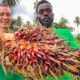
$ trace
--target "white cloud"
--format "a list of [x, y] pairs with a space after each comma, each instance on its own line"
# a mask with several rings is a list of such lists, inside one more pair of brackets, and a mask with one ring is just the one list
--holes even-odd
[[24, 6], [19, 5], [13, 8], [13, 11], [14, 9], [13, 14], [27, 14], [28, 13], [25, 9], [27, 8]]

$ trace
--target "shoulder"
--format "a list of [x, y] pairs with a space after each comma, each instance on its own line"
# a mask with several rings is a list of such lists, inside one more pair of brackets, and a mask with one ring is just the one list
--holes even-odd
[[3, 39], [8, 40], [12, 40], [14, 37], [14, 33], [3, 33], [3, 37], [2, 35]]

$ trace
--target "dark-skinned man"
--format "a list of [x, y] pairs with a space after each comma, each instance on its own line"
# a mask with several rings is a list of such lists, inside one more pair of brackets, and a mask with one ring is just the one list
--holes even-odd
[[36, 7], [36, 16], [37, 16], [36, 20], [43, 26], [47, 28], [52, 28], [52, 29], [56, 34], [57, 35], [66, 42], [67, 42], [67, 43], [72, 49], [72, 50], [76, 51], [75, 50], [79, 49], [79, 46], [77, 42], [76, 41], [76, 40], [68, 29], [53, 29], [54, 26], [52, 27], [53, 22], [54, 18], [54, 14], [52, 6], [48, 1], [44, 0], [40, 1], [39, 1]]
[[[36, 16], [37, 16], [36, 20], [43, 26], [47, 28], [52, 28], [52, 29], [55, 33], [57, 35], [66, 42], [67, 42], [67, 43], [72, 49], [72, 50], [76, 51], [75, 50], [79, 49], [79, 46], [76, 41], [72, 34], [71, 34], [69, 30], [65, 29], [59, 29], [61, 30], [53, 29], [52, 26], [54, 18], [54, 15], [52, 6], [48, 1], [44, 0], [41, 0], [43, 1], [39, 1], [37, 4], [36, 9]], [[68, 74], [64, 73], [63, 76], [59, 77], [61, 76], [59, 76], [58, 80], [73, 80], [72, 76]], [[50, 77], [46, 80], [50, 80], [51, 78], [51, 80], [55, 80], [53, 77], [53, 79]], [[60, 31], [60, 32], [59, 33], [59, 31]]]

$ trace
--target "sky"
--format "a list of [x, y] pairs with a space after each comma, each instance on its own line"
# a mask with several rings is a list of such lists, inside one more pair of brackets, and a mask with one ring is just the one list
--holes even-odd
[[[63, 17], [64, 17], [68, 19], [69, 23], [69, 25], [74, 27], [75, 29], [75, 33], [77, 33], [79, 29], [77, 30], [75, 23], [74, 25], [74, 20], [76, 16], [80, 16], [80, 9], [79, 11], [80, 5], [80, 0], [48, 0], [52, 5], [53, 6], [54, 18], [54, 22], [58, 22], [62, 16]], [[30, 21], [32, 24], [33, 20], [34, 16], [33, 17], [34, 13], [34, 2], [37, 0], [21, 0], [20, 4], [15, 7], [15, 11], [13, 12], [15, 13], [14, 17], [17, 16], [22, 16], [23, 20], [26, 21]]]

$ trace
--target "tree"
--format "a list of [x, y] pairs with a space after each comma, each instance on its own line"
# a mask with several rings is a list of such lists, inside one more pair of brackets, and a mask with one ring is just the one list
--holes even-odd
[[69, 23], [67, 19], [63, 17], [62, 16], [59, 22], [55, 22], [53, 23], [53, 27], [57, 29], [68, 29], [73, 30], [73, 28], [69, 26]]
[[19, 16], [18, 15], [16, 22], [17, 26], [20, 27], [22, 26], [23, 22], [21, 17]]
[[13, 7], [14, 6], [18, 5], [16, 4], [20, 2], [20, 0], [2, 0], [2, 3], [4, 3], [8, 4]]
[[21, 28], [23, 24], [22, 18], [19, 16], [18, 15], [17, 19], [13, 19], [11, 24], [10, 29], [13, 31], [15, 31]]
[[76, 38], [77, 41], [80, 46], [80, 33]]
[[[34, 18], [33, 22], [37, 24], [38, 23], [36, 17], [36, 11], [34, 13]], [[36, 10], [37, 4], [38, 2], [38, 0], [36, 0], [34, 3], [34, 10]]]
[[31, 24], [30, 21], [26, 21], [26, 22], [23, 27], [26, 27], [30, 25]]
[[16, 19], [13, 19], [10, 27], [10, 30], [15, 31], [16, 31], [15, 24], [16, 26]]
[[75, 18], [74, 22], [77, 26], [77, 28], [80, 24], [80, 17], [78, 16], [76, 17]]
[[77, 26], [77, 34], [79, 34], [79, 29], [78, 28], [80, 24], [80, 17], [78, 16], [76, 17], [75, 18], [74, 22]]

